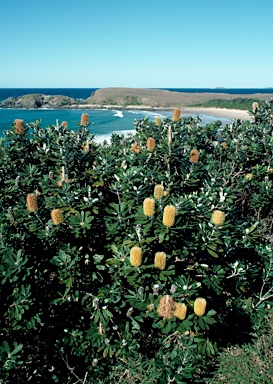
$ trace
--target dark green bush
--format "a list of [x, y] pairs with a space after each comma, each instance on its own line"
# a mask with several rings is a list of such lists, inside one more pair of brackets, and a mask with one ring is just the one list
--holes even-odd
[[[235, 120], [232, 124], [223, 126], [220, 121], [202, 127], [199, 118], [186, 117], [174, 121], [169, 118], [155, 123], [146, 118], [135, 122], [136, 135], [128, 137], [113, 135], [110, 144], [97, 145], [87, 126], [80, 126], [75, 132], [64, 125], [41, 128], [38, 120], [19, 132], [15, 123], [5, 134], [0, 153], [0, 219], [1, 329], [0, 360], [2, 364], [0, 379], [5, 382], [117, 383], [186, 383], [203, 381], [220, 348], [250, 341], [252, 332], [263, 332], [264, 319], [273, 302], [272, 278], [273, 274], [272, 241], [273, 115], [270, 103], [265, 103], [255, 110], [252, 121]], [[164, 194], [157, 200], [154, 196], [154, 187], [159, 184], [163, 186]], [[143, 204], [146, 198], [154, 199], [148, 214], [144, 215]], [[156, 148], [147, 150], [147, 140], [151, 137], [155, 138]], [[166, 206], [174, 206], [175, 218], [167, 213]], [[159, 251], [162, 259], [155, 269], [155, 255]]]

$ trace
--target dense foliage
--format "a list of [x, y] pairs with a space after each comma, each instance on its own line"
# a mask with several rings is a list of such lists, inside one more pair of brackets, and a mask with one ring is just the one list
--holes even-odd
[[265, 319], [273, 304], [272, 208], [273, 152], [273, 103], [267, 102], [254, 108], [252, 121], [235, 120], [224, 127], [220, 121], [202, 126], [199, 118], [181, 118], [177, 109], [172, 119], [151, 121], [147, 118], [135, 122], [135, 136], [126, 137], [114, 134], [110, 143], [96, 144], [86, 114], [76, 130], [70, 130], [65, 122], [42, 129], [39, 120], [26, 126], [19, 119], [5, 132], [0, 151], [0, 245], [1, 303], [0, 382], [29, 383], [180, 383], [201, 382], [208, 377], [219, 350], [223, 347], [250, 342], [254, 334], [263, 334]]

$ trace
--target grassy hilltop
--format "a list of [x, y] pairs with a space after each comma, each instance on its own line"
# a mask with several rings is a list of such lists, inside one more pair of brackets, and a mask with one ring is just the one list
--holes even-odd
[[259, 100], [269, 100], [273, 98], [273, 94], [258, 94], [244, 95], [244, 97], [241, 95], [222, 93], [182, 93], [173, 91], [141, 88], [103, 88], [94, 92], [89, 98], [84, 101], [85, 104], [98, 105], [118, 106], [127, 107], [133, 106], [159, 108], [168, 108], [172, 109], [180, 107], [197, 106], [211, 107], [234, 108], [250, 110], [253, 102]]

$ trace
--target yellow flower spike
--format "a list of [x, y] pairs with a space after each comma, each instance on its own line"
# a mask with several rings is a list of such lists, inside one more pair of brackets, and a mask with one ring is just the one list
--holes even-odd
[[197, 149], [193, 149], [190, 154], [190, 156], [189, 161], [193, 163], [197, 163], [199, 159], [199, 151]]
[[249, 173], [245, 176], [247, 180], [252, 180], [253, 176], [251, 173]]
[[81, 118], [80, 126], [81, 125], [87, 125], [89, 121], [89, 115], [86, 113], [82, 113]]
[[155, 149], [156, 143], [154, 138], [153, 137], [149, 137], [147, 140], [147, 150], [149, 151], [153, 151]]
[[142, 263], [142, 249], [140, 247], [136, 246], [135, 246], [131, 248], [130, 253], [130, 261], [131, 265], [135, 267], [139, 267]]
[[181, 113], [180, 108], [179, 110], [178, 108], [174, 110], [173, 115], [173, 121], [175, 122], [179, 121], [181, 116]]
[[161, 126], [161, 118], [160, 117], [156, 117], [155, 120], [155, 125], [159, 127]]
[[259, 106], [258, 102], [253, 102], [252, 105], [252, 109], [255, 114], [256, 110], [260, 107]]
[[154, 216], [155, 212], [155, 203], [154, 199], [150, 198], [145, 198], [143, 204], [143, 211], [145, 216], [150, 216], [148, 217]]
[[24, 121], [21, 119], [15, 119], [14, 121], [17, 135], [18, 134], [23, 134], [24, 130]]
[[54, 225], [58, 225], [62, 223], [64, 220], [63, 215], [61, 211], [61, 209], [55, 209], [51, 211], [51, 217], [54, 224]]
[[194, 312], [196, 315], [201, 317], [202, 316], [205, 314], [207, 302], [206, 301], [204, 298], [197, 298], [194, 303]]
[[164, 270], [166, 266], [166, 254], [163, 252], [157, 252], [155, 255], [154, 264], [156, 269]]
[[187, 310], [187, 306], [183, 303], [175, 303], [175, 309], [173, 315], [178, 318], [178, 319], [183, 320], [186, 318]]
[[172, 205], [167, 205], [169, 206], [165, 206], [163, 214], [163, 223], [165, 226], [170, 227], [174, 225], [175, 219], [176, 210], [174, 206]]
[[164, 189], [163, 185], [159, 184], [157, 184], [156, 186], [155, 184], [154, 191], [154, 195], [155, 199], [159, 200], [164, 197]]
[[30, 212], [34, 212], [38, 210], [38, 206], [37, 199], [36, 195], [33, 193], [29, 193], [31, 194], [28, 194], [26, 199], [27, 203], [27, 208]]
[[224, 149], [228, 149], [228, 146], [226, 142], [224, 140], [221, 144]]
[[165, 295], [161, 297], [158, 307], [157, 311], [159, 316], [163, 317], [165, 319], [169, 319], [173, 317], [173, 313], [175, 309], [175, 303], [173, 299], [170, 295]]
[[132, 144], [132, 145], [130, 149], [132, 153], [139, 153], [141, 150], [140, 146], [137, 145], [137, 143], [136, 143]]
[[225, 220], [225, 213], [219, 210], [215, 210], [212, 214], [211, 218], [211, 222], [215, 225], [219, 226], [223, 225], [223, 224]]

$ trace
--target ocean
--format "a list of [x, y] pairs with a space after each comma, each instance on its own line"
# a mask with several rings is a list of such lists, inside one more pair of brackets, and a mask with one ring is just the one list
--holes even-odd
[[[82, 113], [88, 113], [91, 124], [89, 128], [90, 133], [95, 135], [96, 142], [108, 141], [113, 133], [125, 134], [134, 133], [134, 121], [148, 116], [152, 122], [156, 116], [165, 117], [172, 116], [172, 111], [163, 111], [157, 112], [141, 110], [77, 110], [59, 110], [41, 109], [37, 110], [13, 109], [0, 109], [0, 136], [3, 136], [4, 130], [9, 129], [15, 119], [23, 119], [26, 124], [41, 119], [41, 126], [46, 127], [57, 122], [67, 121], [70, 129], [77, 129], [78, 127], [76, 123], [80, 121]], [[50, 95], [62, 95], [74, 98], [79, 100], [88, 98], [97, 88], [0, 88], [0, 102], [9, 97], [18, 97], [27, 94], [40, 93]], [[248, 89], [196, 88], [157, 88], [181, 92], [208, 92], [241, 94], [268, 93], [273, 93], [273, 88], [254, 89], [256, 88]], [[203, 125], [219, 119], [219, 118], [206, 115], [200, 115]], [[229, 123], [232, 120], [220, 118], [223, 124]]]

